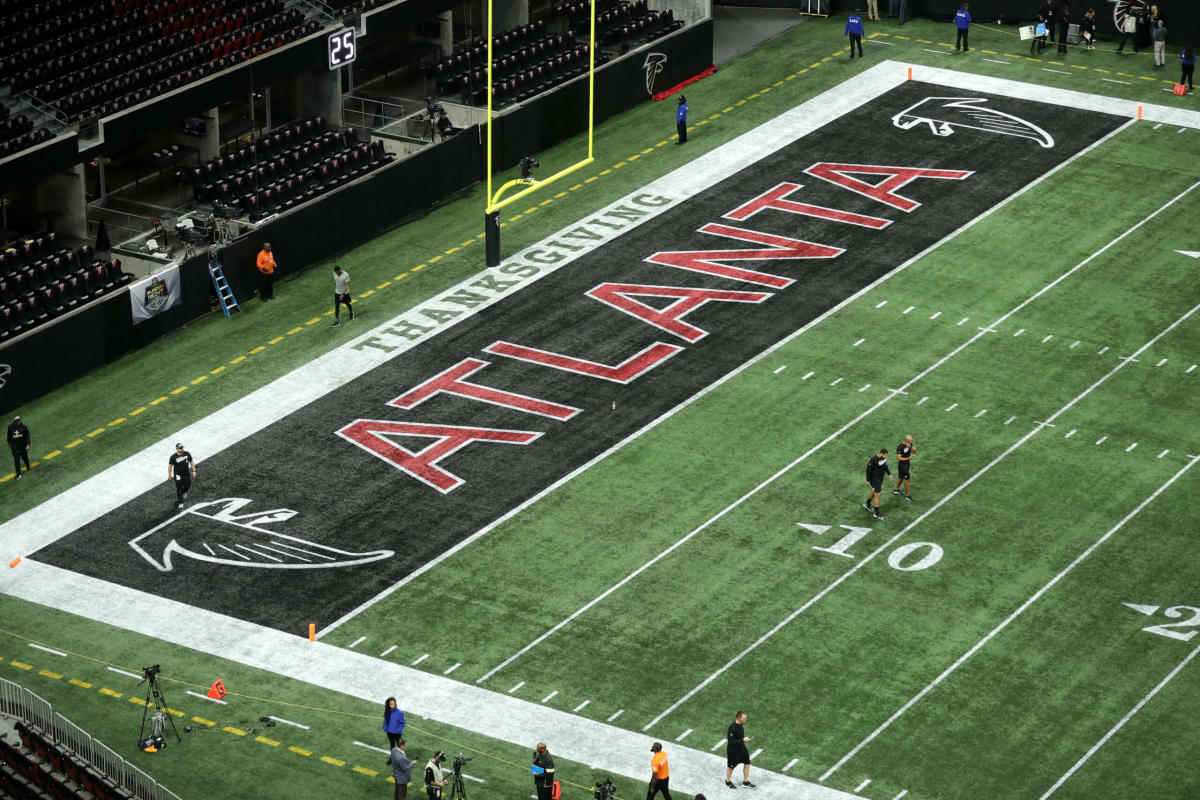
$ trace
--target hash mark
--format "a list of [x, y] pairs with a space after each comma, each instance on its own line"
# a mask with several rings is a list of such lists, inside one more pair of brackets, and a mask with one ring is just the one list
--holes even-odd
[[794, 758], [783, 767], [783, 771], [787, 771], [798, 762], [798, 759]]
[[751, 759], [757, 758], [761, 753], [762, 752], [762, 748], [758, 748], [752, 753], [751, 754]]
[[1194, 364], [1186, 370], [1185, 374], [1190, 373], [1195, 370], [1197, 365]]
[[881, 308], [886, 305], [888, 301], [884, 300], [877, 304], [875, 308], [877, 309]]
[[1110, 347], [1106, 346], [1099, 351], [1098, 350], [1098, 355], [1103, 355], [1109, 348]]
[[385, 657], [398, 648], [396, 647], [398, 646], [392, 645], [380, 654], [380, 657]]
[[775, 370], [774, 369], [773, 374], [778, 374], [787, 368], [786, 365], [782, 365]]
[[1171, 451], [1168, 450], [1163, 450], [1156, 458], [1161, 459]]
[[1125, 452], [1130, 452], [1137, 447], [1138, 442], [1134, 442], [1129, 446], [1125, 449]]
[[982, 416], [987, 413], [987, 409], [984, 409], [980, 411], [975, 415], [974, 414], [974, 418], [978, 418]]
[[891, 800], [900, 800], [908, 794], [907, 790], [902, 790]]
[[559, 693], [558, 690], [554, 690], [541, 700], [541, 703], [544, 704], [553, 698]]
[[693, 732], [693, 729], [687, 729], [675, 739], [676, 743], [681, 741]]
[[1069, 349], [1073, 349], [1081, 343], [1078, 339], [1071, 345], [1070, 345]]
[[1077, 429], [1071, 429], [1063, 438], [1068, 439], [1072, 437], [1077, 431]]
[[1163, 364], [1167, 363], [1168, 359], [1164, 357], [1164, 358], [1157, 362], [1155, 366], [1160, 368]]
[[710, 747], [710, 752], [716, 751], [720, 747], [725, 744], [725, 740], [721, 740], [716, 743], [711, 749]]
[[1016, 416], [1012, 416], [1003, 424], [1007, 425], [1011, 423], [1017, 418]]
[[585, 700], [573, 710], [574, 714], [580, 711], [587, 706], [590, 702], [590, 700]]
[[931, 320], [935, 319], [939, 316], [940, 316], [942, 312], [938, 311], [933, 314], [929, 319]]
[[1095, 442], [1096, 445], [1099, 445], [1103, 443], [1108, 437], [1105, 435]]
[[412, 662], [411, 666], [415, 666], [417, 665], [429, 657], [429, 653], [425, 653], [414, 661]]
[[508, 693], [513, 694], [525, 685], [526, 681], [521, 681], [510, 689]]
[[1040, 343], [1045, 343], [1049, 341], [1053, 338], [1053, 335], [1048, 335], [1040, 341], [1042, 342]]
[[956, 324], [959, 326], [961, 326], [966, 323], [969, 319], [969, 317], [965, 317]]
[[806, 380], [814, 374], [816, 374], [814, 372], [810, 371], [802, 377], [802, 380]]
[[928, 396], [924, 396], [926, 397], [922, 397], [919, 401], [917, 401], [916, 405], [920, 405], [926, 402], [929, 398]]
[[907, 314], [911, 312], [911, 311], [915, 309], [915, 306], [910, 306], [901, 313], [903, 314]]
[[443, 672], [444, 675], [448, 675], [454, 671], [461, 666], [461, 662], [457, 662], [452, 666]]
[[361, 636], [349, 645], [350, 649], [355, 647], [366, 639], [366, 636]]
[[853, 345], [853, 347], [856, 347], [862, 344], [865, 340], [865, 338], [860, 338], [860, 339], [856, 341]]
[[864, 392], [872, 386], [869, 382], [857, 391], [860, 393]]
[[842, 377], [838, 377], [828, 385], [833, 386], [834, 386], [841, 382], [843, 379]]
[[856, 794], [860, 792], [864, 789], [871, 783], [871, 779], [866, 779], [854, 790]]
[[1022, 328], [1013, 334], [1014, 338], [1019, 336], [1023, 333], [1024, 333], [1026, 329]]
[[616, 719], [623, 713], [623, 709], [620, 709], [612, 715], [607, 719], [608, 722], [612, 722]]
[[958, 406], [958, 403], [953, 403], [945, 409], [947, 412], [951, 411]]

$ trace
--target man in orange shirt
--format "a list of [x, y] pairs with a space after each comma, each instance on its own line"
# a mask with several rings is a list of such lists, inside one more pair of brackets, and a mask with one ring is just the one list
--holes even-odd
[[647, 800], [652, 800], [659, 791], [665, 800], [671, 800], [669, 789], [669, 774], [667, 754], [662, 750], [662, 746], [659, 742], [655, 742], [650, 750], [654, 753], [651, 763], [652, 773], [647, 796]]
[[270, 242], [264, 244], [257, 257], [257, 267], [260, 274], [260, 296], [263, 301], [273, 299], [273, 284], [276, 265]]

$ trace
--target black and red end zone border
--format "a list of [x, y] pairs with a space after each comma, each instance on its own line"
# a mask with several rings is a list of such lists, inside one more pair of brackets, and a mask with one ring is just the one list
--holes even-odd
[[[208, 459], [198, 452], [204, 476], [186, 513], [178, 513], [167, 487], [152, 490], [39, 551], [36, 560], [281, 630], [297, 631], [310, 621], [322, 628], [387, 589], [830, 309], [1119, 127], [1124, 118], [910, 81], [834, 120], [525, 288], [303, 408]], [[538, 267], [517, 260], [487, 273], [499, 285]], [[561, 234], [540, 256], [549, 264], [572, 246]], [[650, 218], [658, 201], [648, 193], [626, 219]], [[585, 240], [596, 217], [572, 230]]]

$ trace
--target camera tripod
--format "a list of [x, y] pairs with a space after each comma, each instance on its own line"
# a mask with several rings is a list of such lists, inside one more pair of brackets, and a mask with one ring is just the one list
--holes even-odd
[[[167, 709], [166, 702], [157, 680], [157, 667], [144, 670], [142, 683], [147, 683], [146, 696], [138, 742], [145, 740], [145, 729], [151, 706], [155, 708], [154, 716], [168, 721], [174, 734], [180, 743], [182, 740]], [[161, 723], [157, 723], [152, 716], [151, 721], [152, 737], [157, 737], [163, 734]]]
[[466, 792], [461, 769], [456, 767], [453, 771], [453, 779], [451, 784], [449, 796], [450, 800], [466, 800]]

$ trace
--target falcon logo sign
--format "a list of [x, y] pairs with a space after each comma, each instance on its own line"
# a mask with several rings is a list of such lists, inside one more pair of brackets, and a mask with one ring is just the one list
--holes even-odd
[[664, 69], [668, 59], [664, 53], [651, 53], [647, 54], [643, 67], [645, 74], [645, 84], [647, 92], [650, 96], [655, 93], [653, 88], [656, 76]]
[[1142, 0], [1109, 0], [1113, 5], [1113, 21], [1118, 31], [1122, 30], [1126, 17], [1131, 15], [1138, 16], [1144, 14], [1147, 8], [1147, 3]]
[[1036, 125], [1013, 115], [983, 106], [988, 100], [983, 98], [928, 97], [893, 117], [893, 125], [903, 130], [910, 130], [924, 123], [935, 136], [950, 137], [958, 129], [979, 130], [998, 134], [1030, 139], [1048, 149], [1054, 147], [1054, 141], [1050, 134]]
[[394, 553], [389, 550], [355, 553], [286, 535], [267, 527], [292, 519], [299, 512], [283, 508], [247, 513], [237, 513], [252, 501], [244, 498], [223, 498], [193, 506], [131, 540], [129, 546], [161, 572], [171, 572], [174, 568], [173, 558], [180, 557], [229, 566], [275, 569], [315, 569], [358, 565], [392, 557]]
[[3, 388], [12, 372], [12, 367], [7, 364], [0, 364], [0, 388]]

